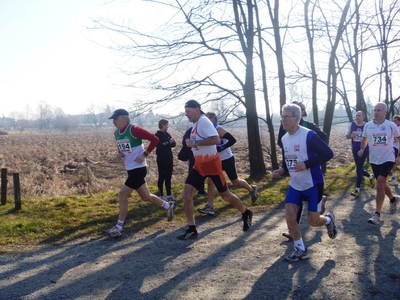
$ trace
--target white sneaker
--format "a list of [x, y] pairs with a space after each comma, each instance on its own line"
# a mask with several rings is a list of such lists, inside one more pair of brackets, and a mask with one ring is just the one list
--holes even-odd
[[299, 260], [308, 259], [309, 257], [309, 253], [307, 249], [303, 250], [305, 251], [298, 249], [300, 248], [295, 247], [293, 253], [289, 256], [285, 257], [285, 260], [290, 262], [294, 262]]
[[159, 198], [167, 202], [168, 202], [167, 196], [160, 196]]
[[111, 237], [118, 237], [122, 235], [122, 230], [120, 230], [115, 226], [107, 230], [104, 230], [103, 233]]
[[258, 194], [258, 187], [255, 185], [252, 186], [253, 189], [251, 193], [250, 192], [251, 198], [251, 200], [253, 204], [257, 201], [259, 195]]
[[391, 178], [387, 181], [396, 181], [397, 180], [397, 176], [391, 176]]
[[368, 223], [375, 225], [379, 225], [380, 223], [380, 218], [378, 214], [374, 213], [370, 219], [369, 218]]
[[198, 211], [199, 212], [203, 214], [214, 215], [215, 215], [215, 213], [213, 207], [207, 203], [203, 208], [199, 208]]
[[390, 203], [390, 214], [394, 214], [397, 210], [397, 204], [400, 203], [400, 197], [397, 197], [396, 195], [395, 200], [393, 203]]
[[167, 210], [167, 218], [168, 222], [172, 221], [172, 220], [174, 217], [174, 213], [175, 203], [171, 201], [169, 201], [170, 206]]
[[321, 201], [321, 206], [320, 215], [323, 215], [326, 209], [326, 205], [327, 197], [326, 195], [323, 195]]

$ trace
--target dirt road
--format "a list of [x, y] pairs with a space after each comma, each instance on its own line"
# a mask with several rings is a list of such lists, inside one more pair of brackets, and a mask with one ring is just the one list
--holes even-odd
[[254, 215], [254, 225], [249, 232], [242, 233], [239, 214], [228, 217], [198, 217], [199, 240], [193, 241], [178, 241], [175, 237], [183, 231], [184, 224], [174, 220], [165, 228], [154, 228], [115, 240], [103, 238], [90, 238], [62, 245], [42, 247], [21, 255], [2, 255], [0, 259], [0, 299], [215, 299], [400, 299], [400, 212], [390, 216], [388, 200], [384, 205], [384, 210], [381, 217], [383, 221], [380, 226], [368, 225], [367, 220], [374, 209], [374, 196], [363, 192], [359, 200], [353, 201], [351, 196], [338, 196], [328, 198], [327, 209], [335, 212], [339, 233], [335, 240], [330, 240], [324, 228], [310, 228], [304, 219], [301, 225], [306, 243], [311, 253], [310, 259], [294, 263], [284, 262], [284, 256], [291, 253], [293, 245], [280, 235], [286, 228], [283, 205], [271, 210], [256, 211]]

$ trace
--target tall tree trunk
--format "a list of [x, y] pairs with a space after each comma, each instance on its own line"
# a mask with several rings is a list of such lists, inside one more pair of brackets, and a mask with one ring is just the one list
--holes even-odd
[[309, 8], [310, 0], [306, 0], [304, 7], [305, 25], [308, 44], [310, 56], [310, 62], [312, 82], [312, 100], [313, 116], [313, 120], [316, 125], [319, 126], [319, 120], [317, 100], [317, 76], [315, 63], [314, 42], [313, 26], [310, 28], [309, 15]]
[[250, 175], [251, 178], [260, 178], [266, 173], [261, 144], [258, 120], [258, 116], [256, 106], [255, 86], [254, 79], [253, 53], [254, 49], [254, 22], [253, 5], [252, 0], [247, 0], [247, 24], [243, 24], [239, 16], [244, 14], [240, 1], [234, 0], [233, 2], [237, 32], [242, 46], [242, 49], [246, 59], [246, 73], [245, 82], [243, 88], [245, 102], [247, 122], [247, 127], [249, 151]]
[[342, 13], [341, 17], [334, 42], [332, 48], [330, 55], [329, 62], [327, 86], [327, 93], [328, 95], [323, 130], [328, 136], [328, 144], [332, 126], [332, 122], [336, 103], [337, 89], [337, 77], [338, 77], [336, 69], [336, 52], [341, 38], [344, 30], [345, 23], [346, 17], [350, 7], [351, 0], [347, 0], [346, 5]]
[[271, 5], [269, 0], [267, 0], [268, 9], [271, 21], [273, 27], [275, 46], [275, 52], [277, 63], [278, 74], [279, 86], [280, 96], [279, 94], [280, 102], [280, 107], [286, 104], [286, 99], [285, 72], [283, 58], [283, 52], [280, 34], [279, 13], [279, 0], [274, 0], [274, 8], [272, 9]]
[[356, 94], [356, 111], [363, 111], [365, 115], [365, 118], [367, 118], [367, 109], [365, 101], [364, 94], [362, 87], [361, 78], [361, 72], [360, 55], [363, 55], [358, 51], [359, 29], [360, 17], [358, 1], [355, 0], [355, 14], [356, 20], [355, 27], [353, 31], [353, 37], [354, 59], [354, 64], [353, 66], [355, 78]]
[[258, 42], [260, 51], [259, 55], [262, 75], [262, 81], [264, 102], [266, 111], [266, 121], [270, 137], [270, 156], [272, 167], [272, 169], [278, 169], [279, 167], [277, 155], [277, 150], [275, 138], [275, 132], [273, 122], [271, 116], [268, 93], [267, 79], [266, 72], [266, 64], [263, 51], [263, 44], [261, 31], [261, 27], [258, 9], [257, 2], [256, 0], [254, 2], [255, 12], [257, 24]]

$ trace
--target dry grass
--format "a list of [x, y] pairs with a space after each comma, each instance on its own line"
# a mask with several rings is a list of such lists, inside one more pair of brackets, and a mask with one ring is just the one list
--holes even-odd
[[[126, 178], [126, 172], [122, 163], [115, 160], [116, 149], [112, 128], [108, 131], [70, 133], [72, 134], [48, 133], [43, 134], [35, 133], [12, 134], [0, 137], [1, 150], [0, 157], [1, 168], [8, 168], [8, 198], [5, 206], [0, 206], [0, 248], [0, 252], [19, 247], [23, 250], [30, 245], [62, 241], [91, 236], [98, 237], [104, 228], [112, 226], [118, 213], [118, 201], [117, 192]], [[336, 155], [328, 165], [326, 192], [332, 194], [353, 189], [352, 182], [355, 176], [354, 165], [350, 165], [352, 158], [347, 142], [342, 137], [345, 132], [335, 131], [335, 135], [331, 135], [331, 145]], [[250, 197], [246, 190], [233, 188], [233, 192], [248, 206], [252, 206], [253, 211], [282, 203], [288, 184], [288, 178], [276, 181], [268, 174], [258, 182], [248, 182], [258, 185], [260, 197], [255, 206], [251, 204]], [[125, 231], [137, 231], [152, 226], [165, 226], [166, 221], [164, 210], [139, 200], [135, 192], [130, 199], [129, 210]], [[239, 177], [247, 179], [249, 170], [245, 130], [230, 130], [239, 142], [233, 147], [236, 159]], [[173, 194], [179, 199], [187, 172], [187, 163], [176, 160], [173, 181]], [[12, 172], [18, 172], [20, 176], [22, 199], [22, 210], [14, 211], [12, 177]], [[157, 168], [154, 154], [148, 158], [149, 171], [147, 179], [151, 192], [156, 193]], [[234, 209], [218, 197], [214, 204], [219, 215], [235, 213]], [[178, 203], [175, 221], [185, 224], [182, 205]], [[171, 134], [177, 139], [178, 145], [174, 151], [176, 155], [180, 148], [180, 138], [182, 134], [171, 130]], [[205, 197], [195, 198], [195, 207], [203, 206], [206, 201]], [[267, 170], [271, 168], [266, 157]]]
[[[116, 192], [110, 191], [97, 193], [92, 196], [78, 195], [73, 196], [39, 197], [27, 197], [22, 200], [22, 210], [15, 211], [13, 205], [10, 201], [4, 206], [0, 206], [0, 249], [0, 253], [21, 251], [25, 251], [32, 246], [51, 243], [66, 242], [79, 238], [97, 238], [102, 235], [102, 230], [111, 226], [115, 223], [118, 212], [118, 198]], [[145, 230], [159, 229], [168, 226], [164, 210], [142, 201], [138, 197], [134, 192], [129, 201], [129, 208], [124, 231], [128, 234]], [[243, 189], [232, 188], [233, 192], [240, 198], [245, 205], [254, 211], [267, 209], [282, 204], [288, 185], [288, 178], [278, 180], [272, 179], [272, 175], [268, 174], [258, 183], [259, 188], [259, 200], [252, 206], [249, 194]], [[326, 186], [326, 194], [336, 194], [349, 193], [353, 188], [355, 177], [354, 164], [347, 166], [328, 170]], [[214, 200], [215, 209], [220, 217], [232, 214], [237, 214], [237, 211], [219, 197]], [[178, 201], [175, 216], [174, 223], [184, 225], [185, 221], [182, 202]], [[206, 201], [206, 197], [195, 197], [194, 204], [196, 208], [202, 207]], [[176, 195], [180, 194], [183, 188], [183, 184], [173, 185], [173, 191]], [[152, 193], [156, 190], [155, 186], [150, 186]]]
[[[101, 131], [84, 131], [65, 134], [58, 132], [46, 132], [42, 133], [28, 132], [0, 136], [1, 151], [0, 156], [0, 167], [8, 169], [8, 195], [12, 196], [13, 187], [12, 178], [12, 173], [16, 172], [20, 174], [21, 191], [22, 197], [39, 196], [59, 196], [86, 195], [110, 190], [117, 191], [123, 183], [126, 177], [126, 173], [123, 163], [115, 160], [116, 148], [112, 129]], [[328, 168], [336, 168], [352, 161], [351, 153], [349, 149], [350, 143], [344, 139], [345, 127], [340, 127], [331, 134], [331, 145], [335, 153], [335, 158], [329, 163]], [[248, 177], [249, 171], [247, 144], [247, 136], [244, 129], [229, 129], [238, 141], [233, 148], [237, 164], [237, 169], [240, 176], [244, 178]], [[179, 184], [184, 182], [187, 172], [187, 163], [176, 160], [174, 169], [173, 184]], [[148, 159], [148, 174], [146, 178], [150, 186], [155, 185], [157, 178], [157, 167], [154, 152]], [[177, 147], [173, 149], [175, 158], [180, 149], [182, 133], [171, 129], [171, 134], [177, 141]], [[262, 132], [263, 141], [268, 147], [268, 132]], [[265, 162], [267, 170], [271, 170], [269, 157], [265, 156]]]

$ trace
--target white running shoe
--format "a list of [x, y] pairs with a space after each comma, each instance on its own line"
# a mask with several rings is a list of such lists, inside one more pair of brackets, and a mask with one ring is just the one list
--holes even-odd
[[207, 203], [203, 208], [199, 208], [198, 211], [199, 212], [203, 214], [214, 215], [215, 215], [215, 213], [213, 207]]
[[378, 214], [376, 213], [374, 213], [370, 219], [369, 218], [368, 223], [375, 225], [379, 225], [380, 223], [380, 218]]
[[390, 214], [394, 214], [397, 210], [397, 204], [400, 203], [400, 197], [395, 196], [395, 201], [392, 203], [390, 203]]
[[111, 237], [118, 237], [122, 235], [122, 230], [120, 230], [115, 226], [107, 230], [104, 230], [103, 233]]
[[172, 221], [174, 217], [174, 213], [175, 203], [171, 201], [169, 201], [170, 206], [167, 210], [167, 218], [168, 222]]
[[290, 262], [294, 262], [299, 260], [308, 259], [309, 257], [309, 253], [307, 249], [303, 250], [305, 251], [298, 249], [300, 248], [295, 247], [294, 251], [293, 252], [290, 256], [285, 257], [285, 260]]

